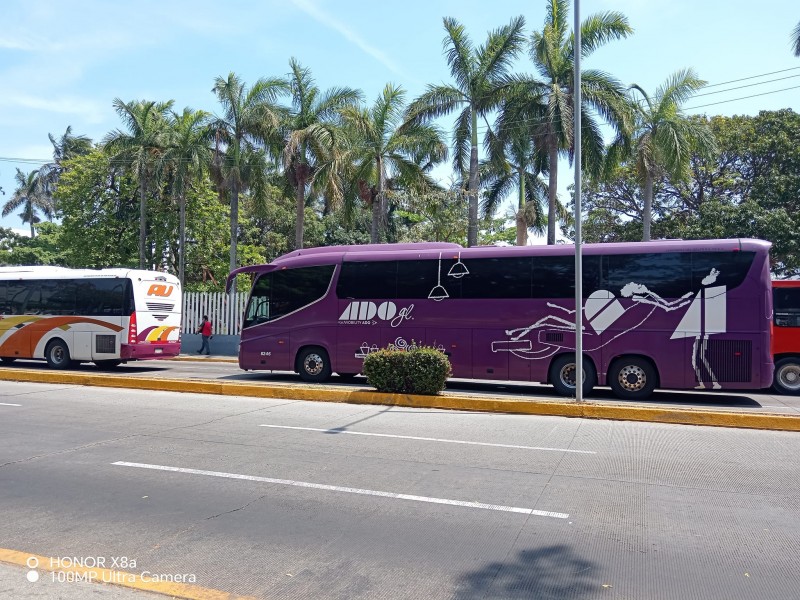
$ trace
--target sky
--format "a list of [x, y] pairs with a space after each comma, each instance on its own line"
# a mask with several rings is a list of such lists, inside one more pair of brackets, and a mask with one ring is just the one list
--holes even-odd
[[[402, 3], [353, 0], [147, 0], [128, 1], [86, 0], [3, 0], [0, 33], [0, 185], [5, 193], [0, 202], [5, 205], [15, 190], [15, 170], [30, 171], [53, 157], [48, 133], [58, 139], [70, 125], [75, 133], [98, 141], [122, 125], [112, 106], [114, 99], [174, 101], [177, 112], [186, 107], [216, 113], [220, 109], [211, 90], [215, 78], [234, 72], [249, 84], [261, 77], [285, 76], [292, 56], [310, 70], [321, 90], [340, 85], [361, 89], [370, 105], [388, 82], [404, 87], [409, 101], [424, 91], [427, 84], [452, 83], [443, 52], [443, 17], [454, 17], [463, 24], [474, 45], [482, 44], [488, 32], [508, 23], [515, 16], [524, 15], [527, 35], [543, 26], [546, 0], [406, 0]], [[636, 83], [650, 93], [676, 70], [692, 67], [710, 86], [685, 104], [687, 113], [715, 115], [755, 115], [761, 110], [800, 109], [800, 59], [792, 54], [790, 35], [800, 20], [800, 6], [796, 0], [581, 0], [581, 17], [614, 9], [626, 15], [635, 32], [629, 39], [611, 42], [583, 61], [583, 67], [604, 70], [626, 84]], [[0, 220], [0, 226], [27, 232], [16, 212]], [[561, 169], [559, 190], [566, 201], [565, 185], [574, 177], [566, 164]], [[529, 58], [523, 54], [516, 65], [520, 72], [534, 73]], [[446, 118], [441, 124], [449, 128], [454, 118]]]

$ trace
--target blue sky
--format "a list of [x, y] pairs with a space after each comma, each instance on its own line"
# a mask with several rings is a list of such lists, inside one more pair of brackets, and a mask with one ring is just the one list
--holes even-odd
[[[423, 91], [427, 83], [451, 82], [442, 50], [442, 18], [449, 15], [461, 21], [475, 44], [482, 44], [487, 32], [507, 23], [513, 16], [524, 15], [527, 33], [540, 28], [545, 16], [545, 0], [407, 0], [400, 4], [358, 0], [168, 0], [109, 1], [97, 0], [4, 0], [0, 44], [0, 185], [6, 193], [0, 199], [4, 204], [13, 192], [16, 167], [26, 171], [37, 168], [29, 159], [46, 161], [53, 154], [47, 133], [60, 137], [68, 126], [96, 141], [121, 125], [112, 106], [113, 99], [174, 100], [177, 111], [186, 106], [214, 112], [219, 108], [211, 91], [214, 78], [234, 71], [250, 84], [260, 77], [285, 75], [292, 55], [310, 69], [320, 87], [347, 86], [362, 89], [370, 104], [388, 81], [405, 87], [409, 100]], [[785, 108], [800, 109], [800, 60], [791, 53], [790, 34], [800, 18], [797, 0], [704, 0], [583, 0], [580, 13], [585, 17], [598, 11], [617, 10], [626, 14], [636, 33], [627, 40], [612, 42], [584, 61], [584, 68], [603, 69], [627, 84], [635, 82], [650, 92], [678, 68], [691, 67], [712, 86], [687, 104], [687, 112], [730, 115]], [[0, 219], [0, 225], [25, 230], [17, 215]], [[519, 71], [533, 72], [525, 55], [519, 59]], [[573, 174], [562, 169], [562, 183]]]

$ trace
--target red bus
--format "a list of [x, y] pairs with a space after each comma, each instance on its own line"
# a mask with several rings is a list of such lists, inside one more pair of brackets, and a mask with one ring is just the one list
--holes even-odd
[[775, 372], [772, 386], [775, 391], [784, 394], [800, 394], [800, 280], [787, 281], [773, 281], [773, 312], [772, 351], [775, 364]]
[[[361, 372], [365, 355], [380, 348], [417, 343], [437, 347], [449, 356], [455, 378], [549, 382], [560, 395], [575, 395], [575, 326], [574, 246], [468, 247], [445, 243], [425, 243], [329, 247], [296, 250], [265, 265], [242, 267], [229, 274], [229, 284], [239, 272], [255, 275], [241, 333], [239, 364], [245, 370], [296, 371], [306, 381], [324, 381], [333, 373], [346, 378]], [[582, 309], [584, 313], [584, 394], [597, 385], [608, 385], [620, 398], [645, 398], [655, 389], [763, 389], [771, 386], [774, 368], [770, 345], [772, 296], [768, 241], [732, 239], [584, 245]]]

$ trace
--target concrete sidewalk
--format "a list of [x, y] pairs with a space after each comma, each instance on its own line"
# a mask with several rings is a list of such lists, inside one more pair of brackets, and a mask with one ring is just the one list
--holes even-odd
[[[489, 412], [667, 423], [791, 431], [800, 431], [800, 415], [789, 415], [770, 412], [757, 413], [660, 406], [656, 407], [642, 404], [598, 402], [586, 401], [581, 403], [559, 398], [472, 395], [462, 392], [446, 391], [436, 396], [381, 393], [370, 387], [358, 388], [296, 382], [245, 382], [220, 379], [175, 379], [22, 368], [0, 367], [0, 380], [27, 382], [50, 383], [162, 391], [316, 401]], [[238, 362], [234, 357], [180, 355], [176, 360], [207, 362]]]

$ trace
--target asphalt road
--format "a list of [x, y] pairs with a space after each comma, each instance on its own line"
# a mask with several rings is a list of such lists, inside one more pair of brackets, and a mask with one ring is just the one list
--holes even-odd
[[[789, 600], [800, 590], [800, 477], [800, 437], [798, 433], [373, 406], [3, 382], [0, 392], [0, 547], [50, 557], [127, 558], [137, 572], [193, 575], [197, 585], [260, 598], [508, 598], [655, 600], [720, 599]], [[17, 572], [0, 568], [0, 590], [13, 588], [5, 579]], [[25, 580], [32, 597], [42, 589]]]

